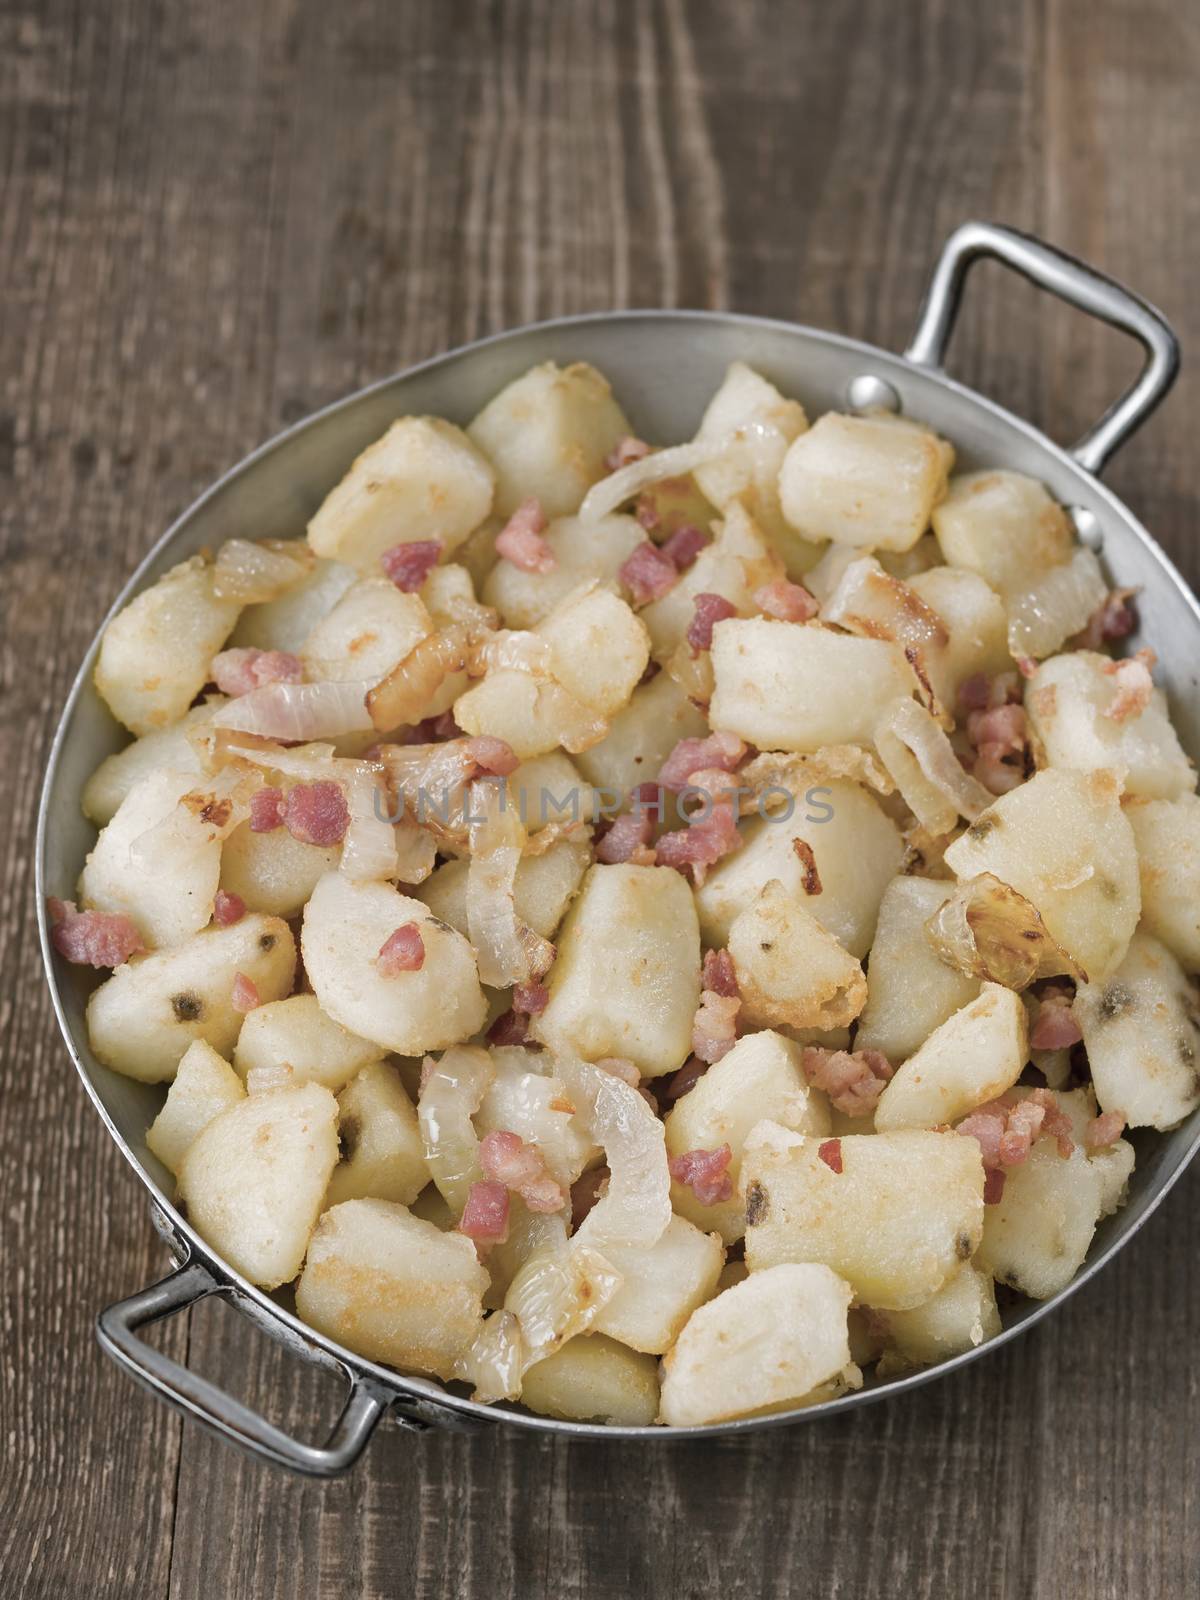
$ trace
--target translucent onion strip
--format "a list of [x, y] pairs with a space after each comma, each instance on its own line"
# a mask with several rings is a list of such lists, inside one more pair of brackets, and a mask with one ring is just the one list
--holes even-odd
[[1036, 978], [1065, 974], [1085, 981], [1085, 971], [1054, 941], [1036, 908], [1013, 888], [986, 872], [960, 886], [926, 923], [927, 936], [942, 960], [959, 971], [1021, 991]]
[[1075, 551], [1070, 561], [1052, 569], [1023, 591], [1009, 594], [1006, 599], [1009, 620], [1008, 645], [1014, 658], [1027, 657], [1040, 660], [1058, 651], [1067, 640], [1084, 629], [1092, 615], [1107, 597], [1109, 590], [1095, 553], [1081, 545]]
[[276, 682], [264, 685], [229, 701], [214, 714], [211, 725], [269, 738], [297, 742], [336, 738], [348, 733], [369, 731], [373, 725], [365, 703], [368, 685], [360, 682], [283, 683]]
[[570, 1093], [589, 1138], [604, 1148], [611, 1177], [606, 1193], [589, 1214], [579, 1237], [600, 1252], [610, 1246], [647, 1248], [658, 1242], [671, 1219], [670, 1184], [663, 1125], [635, 1088], [592, 1064], [561, 1055], [555, 1072]]
[[339, 763], [341, 781], [345, 792], [350, 813], [350, 822], [344, 837], [340, 870], [353, 881], [364, 882], [396, 879], [399, 875], [396, 830], [389, 819], [390, 804], [381, 774], [366, 763]]
[[514, 1312], [500, 1309], [487, 1317], [473, 1342], [455, 1363], [454, 1377], [473, 1386], [472, 1400], [485, 1404], [519, 1399], [522, 1375], [526, 1365], [520, 1321]]
[[973, 822], [996, 798], [963, 769], [947, 737], [927, 710], [914, 700], [899, 697], [884, 712], [874, 730], [874, 742], [881, 759], [918, 822], [934, 834], [947, 833], [956, 825], [959, 815]]
[[494, 1078], [494, 1067], [485, 1049], [469, 1046], [456, 1046], [446, 1051], [438, 1062], [427, 1056], [423, 1069], [424, 1081], [418, 1097], [418, 1123], [431, 1178], [455, 1216], [461, 1216], [472, 1183], [482, 1179], [478, 1156], [479, 1141], [472, 1120]]
[[278, 599], [309, 576], [315, 564], [315, 554], [305, 540], [256, 542], [235, 538], [225, 542], [218, 552], [214, 566], [213, 585], [215, 596], [245, 605], [266, 603]]
[[[739, 442], [738, 434], [711, 439], [702, 439], [654, 452], [603, 478], [589, 490], [577, 514], [582, 522], [596, 522], [614, 512], [649, 486], [663, 479], [684, 475], [719, 458]], [[739, 430], [744, 438], [747, 430]]]

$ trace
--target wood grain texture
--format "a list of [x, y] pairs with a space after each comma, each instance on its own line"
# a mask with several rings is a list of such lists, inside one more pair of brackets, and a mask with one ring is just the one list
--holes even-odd
[[[1112, 1269], [1034, 1333], [956, 1378], [839, 1420], [717, 1446], [599, 1447], [489, 1433], [469, 1438], [382, 1431], [356, 1475], [324, 1488], [290, 1480], [237, 1456], [133, 1390], [95, 1350], [90, 1321], [102, 1303], [151, 1279], [164, 1265], [139, 1192], [80, 1091], [49, 1017], [33, 935], [31, 825], [52, 724], [85, 643], [134, 562], [175, 513], [251, 446], [323, 402], [441, 348], [537, 317], [627, 305], [728, 306], [831, 326], [892, 347], [904, 344], [937, 245], [964, 216], [1006, 219], [1089, 256], [1164, 306], [1191, 351], [1200, 348], [1199, 15], [1172, 0], [996, 0], [991, 6], [758, 0], [381, 0], [72, 4], [8, 0], [0, 16], [0, 254], [5, 280], [0, 345], [0, 759], [9, 824], [0, 834], [0, 1593], [38, 1597], [553, 1596], [1013, 1596], [1176, 1597], [1194, 1593], [1200, 1562], [1200, 1397], [1190, 1353], [1200, 1321], [1195, 1170]], [[956, 339], [954, 371], [1065, 439], [1083, 430], [1131, 373], [1126, 343], [983, 267]], [[230, 1315], [206, 1311], [161, 1333], [173, 1351], [309, 1436], [335, 1409], [328, 1385]], [[1168, 408], [1119, 457], [1108, 476], [1195, 581], [1196, 383], [1187, 372]]]

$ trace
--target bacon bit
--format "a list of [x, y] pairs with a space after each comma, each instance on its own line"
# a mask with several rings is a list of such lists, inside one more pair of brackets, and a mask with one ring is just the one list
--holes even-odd
[[686, 570], [694, 563], [698, 555], [709, 543], [709, 536], [702, 530], [692, 524], [684, 523], [660, 546], [660, 553], [673, 564], [679, 573]]
[[655, 499], [649, 492], [643, 492], [636, 500], [634, 509], [636, 520], [647, 532], [654, 532], [660, 527], [662, 518]]
[[641, 1075], [635, 1063], [627, 1058], [612, 1056], [598, 1059], [594, 1064], [600, 1070], [619, 1079], [630, 1087], [637, 1088], [641, 1085]]
[[1054, 1094], [1046, 1089], [1037, 1089], [1021, 1099], [1008, 1093], [979, 1107], [955, 1126], [955, 1132], [975, 1138], [980, 1145], [984, 1167], [987, 1171], [1015, 1166], [1023, 1162], [1037, 1139], [1043, 1135], [1055, 1138], [1060, 1156], [1067, 1159], [1074, 1148], [1071, 1121], [1062, 1110]]
[[843, 1173], [843, 1160], [841, 1142], [840, 1138], [835, 1138], [823, 1142], [818, 1146], [817, 1157], [828, 1166], [832, 1172], [839, 1175]]
[[969, 771], [981, 785], [991, 793], [998, 796], [1010, 792], [1024, 782], [1025, 775], [1023, 769], [1009, 763], [994, 745], [985, 745], [980, 750], [975, 760], [970, 764]]
[[985, 1206], [990, 1206], [998, 1204], [1002, 1198], [1006, 1180], [1006, 1173], [1002, 1170], [993, 1168], [985, 1170], [983, 1197]]
[[245, 916], [247, 908], [244, 900], [239, 895], [218, 889], [214, 898], [213, 919], [218, 926], [229, 926], [235, 924]]
[[487, 1031], [486, 1036], [489, 1043], [498, 1047], [518, 1046], [526, 1043], [528, 1027], [528, 1016], [512, 1009], [497, 1017]]
[[512, 992], [512, 1010], [526, 1015], [539, 1014], [546, 1009], [550, 996], [549, 989], [539, 981], [535, 980], [528, 983], [514, 985]]
[[694, 819], [684, 828], [663, 834], [656, 845], [656, 859], [659, 864], [682, 872], [685, 867], [691, 867], [694, 885], [698, 886], [703, 882], [707, 869], [739, 846], [741, 841], [733, 808], [730, 804], [715, 803], [707, 816]]
[[1073, 642], [1074, 647], [1096, 651], [1106, 643], [1122, 640], [1135, 631], [1139, 621], [1136, 607], [1130, 603], [1139, 592], [1138, 588], [1119, 588], [1113, 590], [1090, 617], [1086, 626]]
[[1141, 649], [1133, 657], [1106, 663], [1102, 671], [1115, 677], [1117, 694], [1103, 715], [1116, 722], [1120, 723], [1140, 715], [1150, 703], [1154, 687], [1151, 671], [1157, 660], [1154, 650]]
[[300, 842], [329, 848], [342, 840], [350, 824], [349, 808], [341, 785], [328, 779], [307, 784], [296, 784], [288, 792], [284, 807], [283, 820], [290, 834]]
[[885, 1085], [893, 1075], [894, 1067], [882, 1052], [870, 1049], [854, 1051], [833, 1050], [811, 1045], [804, 1048], [802, 1059], [802, 1068], [808, 1083], [829, 1095], [832, 1106], [849, 1117], [864, 1117], [873, 1113]]
[[693, 656], [711, 649], [714, 626], [719, 622], [737, 616], [736, 607], [723, 596], [711, 593], [702, 593], [694, 596], [694, 613], [685, 635]]
[[964, 712], [980, 711], [986, 709], [991, 704], [991, 680], [986, 674], [978, 673], [967, 677], [959, 686], [957, 697], [959, 709]]
[[813, 595], [803, 586], [784, 580], [780, 580], [761, 587], [753, 592], [753, 604], [768, 615], [781, 620], [797, 623], [807, 622], [818, 614], [819, 604]]
[[1017, 704], [1004, 704], [999, 707], [973, 711], [968, 714], [966, 728], [969, 741], [978, 748], [987, 744], [1000, 745], [1002, 753], [1023, 752], [1027, 733], [1027, 721], [1024, 706]]
[[662, 1098], [667, 1102], [672, 1104], [690, 1092], [708, 1069], [709, 1063], [694, 1054], [679, 1070], [670, 1077], [662, 1091]]
[[678, 1182], [691, 1188], [695, 1197], [701, 1204], [708, 1205], [726, 1202], [733, 1196], [733, 1181], [727, 1170], [732, 1159], [731, 1147], [726, 1143], [713, 1150], [698, 1148], [669, 1158], [668, 1164], [671, 1177]]
[[212, 680], [221, 692], [232, 697], [238, 697], [266, 684], [274, 682], [300, 682], [303, 676], [303, 667], [299, 658], [290, 652], [274, 650], [264, 651], [251, 647], [240, 647], [221, 651], [213, 659], [211, 670]]
[[596, 860], [604, 864], [614, 864], [634, 861], [638, 864], [653, 864], [655, 854], [650, 847], [654, 826], [654, 818], [650, 812], [635, 810], [618, 816], [597, 843], [595, 850]]
[[547, 1213], [559, 1211], [566, 1204], [567, 1197], [560, 1185], [547, 1173], [542, 1155], [535, 1145], [527, 1143], [516, 1133], [505, 1130], [493, 1130], [484, 1135], [479, 1147], [480, 1166], [485, 1176], [518, 1193], [529, 1210]]
[[1090, 1120], [1084, 1132], [1083, 1142], [1087, 1151], [1093, 1153], [1109, 1148], [1121, 1137], [1126, 1125], [1126, 1118], [1119, 1112], [1105, 1112]]
[[[392, 738], [394, 742], [405, 746], [438, 742], [463, 737], [463, 731], [456, 723], [452, 711], [446, 711], [434, 717], [425, 718], [398, 731]], [[368, 750], [367, 758], [372, 760], [379, 747], [375, 746]]]
[[1000, 674], [990, 680], [980, 675], [965, 681], [959, 692], [960, 707], [972, 702], [966, 713], [966, 736], [976, 753], [973, 760], [963, 763], [977, 780], [994, 795], [1009, 792], [1024, 781], [1028, 755], [1027, 713], [1020, 702], [1020, 684], [1014, 674]]
[[733, 960], [727, 949], [706, 951], [703, 958], [702, 973], [702, 988], [723, 997], [738, 997], [740, 992]]
[[688, 787], [693, 775], [705, 769], [733, 772], [745, 756], [748, 748], [743, 741], [731, 733], [718, 731], [704, 738], [689, 737], [677, 742], [661, 768], [658, 779], [659, 785], [673, 792], [680, 792]]
[[105, 913], [93, 910], [79, 912], [75, 904], [52, 896], [47, 899], [47, 909], [52, 922], [51, 941], [58, 954], [73, 964], [113, 968], [122, 965], [133, 955], [146, 948], [133, 919], [122, 913]]
[[543, 537], [548, 524], [538, 498], [532, 497], [519, 504], [497, 537], [495, 543], [496, 553], [527, 573], [548, 574], [556, 569], [557, 561], [553, 551]]
[[234, 1011], [241, 1014], [247, 1014], [259, 1006], [261, 1002], [257, 986], [249, 977], [239, 971], [235, 976], [231, 993], [231, 1006]]
[[472, 1183], [458, 1228], [460, 1232], [478, 1243], [493, 1244], [505, 1241], [508, 1235], [510, 1204], [508, 1189], [500, 1182], [484, 1180]]
[[376, 968], [382, 976], [391, 977], [403, 973], [421, 970], [425, 961], [426, 951], [419, 925], [415, 922], [409, 922], [395, 929], [384, 942], [379, 951], [376, 960]]
[[270, 832], [281, 826], [284, 819], [284, 795], [278, 787], [263, 787], [250, 796], [250, 827], [252, 832]]
[[495, 736], [481, 735], [468, 739], [463, 752], [479, 770], [497, 776], [509, 776], [520, 766], [520, 759], [506, 740]]
[[618, 577], [630, 592], [634, 605], [642, 606], [661, 598], [673, 587], [678, 578], [678, 572], [673, 562], [666, 557], [648, 540], [637, 547], [619, 568]]
[[608, 1166], [600, 1166], [582, 1174], [572, 1187], [570, 1193], [572, 1212], [572, 1230], [576, 1232], [588, 1214], [607, 1191], [610, 1177]]
[[652, 453], [653, 447], [635, 436], [627, 435], [619, 440], [606, 456], [604, 463], [606, 470], [610, 474]]
[[739, 996], [723, 994], [707, 988], [701, 991], [700, 1003], [693, 1020], [692, 1047], [696, 1056], [711, 1064], [723, 1058], [733, 1047], [737, 1037], [736, 1024], [742, 1002]]
[[1036, 659], [1030, 656], [1022, 655], [1014, 658], [1020, 675], [1026, 679], [1032, 678], [1038, 669], [1038, 663]]
[[805, 894], [809, 896], [817, 896], [824, 892], [812, 846], [805, 840], [798, 837], [792, 840], [793, 849], [802, 866], [803, 874], [803, 886]]
[[440, 539], [401, 542], [386, 550], [380, 559], [385, 574], [397, 588], [406, 593], [413, 593], [420, 589], [440, 560], [444, 547]]
[[1082, 1034], [1072, 1011], [1073, 992], [1061, 984], [1050, 985], [1037, 997], [1038, 1009], [1028, 1038], [1031, 1048], [1049, 1050], [1066, 1049], [1081, 1041]]

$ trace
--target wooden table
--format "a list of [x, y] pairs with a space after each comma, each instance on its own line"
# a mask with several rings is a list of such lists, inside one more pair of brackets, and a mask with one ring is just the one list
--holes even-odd
[[[132, 1388], [97, 1352], [91, 1320], [102, 1303], [157, 1276], [165, 1264], [140, 1192], [83, 1096], [52, 1024], [35, 945], [31, 833], [53, 723], [81, 653], [126, 573], [178, 510], [252, 446], [322, 403], [444, 347], [541, 316], [630, 305], [727, 306], [830, 326], [893, 348], [906, 340], [929, 264], [948, 230], [971, 215], [1012, 221], [1088, 256], [1165, 307], [1191, 353], [1200, 348], [1199, 19], [1175, 0], [994, 0], [988, 5], [557, 0], [344, 0], [339, 4], [114, 1], [105, 8], [16, 0], [1, 20], [2, 263], [0, 762], [10, 817], [0, 842], [0, 1249], [3, 1257], [0, 1390], [0, 1589], [6, 1597], [540, 1596], [1185, 1596], [1200, 1584], [1198, 1169], [1109, 1272], [1016, 1346], [907, 1399], [729, 1446], [578, 1447], [500, 1433], [469, 1439], [382, 1432], [354, 1477], [323, 1487], [286, 1479], [220, 1446]], [[1133, 371], [1128, 344], [984, 267], [953, 353], [958, 373], [1064, 439], [1081, 432]], [[1196, 578], [1196, 384], [1186, 374], [1167, 408], [1111, 467], [1111, 483]], [[313, 1436], [334, 1410], [334, 1395], [238, 1319], [213, 1311], [163, 1333], [173, 1352]]]

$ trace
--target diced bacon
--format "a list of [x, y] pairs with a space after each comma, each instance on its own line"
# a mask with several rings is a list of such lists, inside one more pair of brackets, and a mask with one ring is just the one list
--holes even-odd
[[1072, 642], [1078, 648], [1097, 651], [1106, 643], [1122, 640], [1135, 631], [1138, 625], [1137, 608], [1131, 603], [1139, 592], [1137, 588], [1119, 588], [1111, 591], [1092, 615], [1082, 633]]
[[739, 995], [739, 987], [732, 958], [726, 949], [706, 951], [703, 958], [702, 975], [702, 985], [703, 989], [715, 992], [718, 996], [735, 997]]
[[1120, 1112], [1105, 1112], [1090, 1120], [1084, 1132], [1084, 1144], [1087, 1151], [1093, 1153], [1109, 1148], [1121, 1137], [1126, 1125], [1126, 1120]]
[[607, 1191], [610, 1175], [608, 1166], [600, 1166], [582, 1174], [572, 1187], [570, 1192], [572, 1211], [572, 1230], [576, 1231], [593, 1208]]
[[644, 492], [636, 500], [634, 510], [635, 516], [640, 526], [648, 532], [653, 532], [659, 529], [662, 519], [657, 503], [653, 495]]
[[487, 1030], [486, 1036], [490, 1044], [499, 1047], [518, 1046], [526, 1043], [528, 1028], [528, 1015], [519, 1012], [514, 1008], [499, 1015]]
[[1042, 1131], [1046, 1116], [1046, 1108], [1029, 1097], [1018, 1101], [1009, 1111], [1004, 1132], [1000, 1137], [999, 1151], [1000, 1163], [1004, 1168], [1019, 1164], [1026, 1159], [1034, 1142]]
[[520, 759], [507, 741], [496, 736], [480, 735], [467, 740], [463, 754], [481, 771], [496, 776], [509, 776], [520, 766]]
[[991, 680], [986, 674], [978, 673], [967, 677], [959, 686], [957, 698], [959, 709], [964, 712], [981, 711], [986, 709], [990, 703]]
[[1140, 715], [1150, 703], [1153, 692], [1153, 680], [1150, 672], [1156, 661], [1155, 652], [1144, 648], [1130, 658], [1106, 663], [1103, 671], [1115, 677], [1117, 693], [1103, 715], [1115, 722], [1120, 723]]
[[1000, 745], [1006, 753], [1023, 751], [1027, 736], [1027, 720], [1023, 705], [1007, 703], [998, 707], [972, 712], [968, 715], [966, 729], [970, 742], [980, 748], [988, 744]]
[[502, 1242], [508, 1237], [510, 1203], [508, 1190], [502, 1182], [486, 1180], [472, 1183], [457, 1230], [478, 1243], [491, 1244]]
[[679, 792], [687, 788], [693, 775], [705, 769], [715, 769], [731, 773], [745, 757], [748, 748], [743, 741], [731, 733], [719, 731], [703, 738], [689, 737], [677, 742], [660, 771], [658, 781], [662, 787], [673, 792]]
[[[392, 737], [396, 743], [404, 745], [425, 744], [463, 737], [463, 731], [456, 723], [452, 711], [446, 711], [434, 717], [426, 718], [417, 723], [409, 725]], [[367, 751], [367, 758], [371, 759], [378, 746]]]
[[597, 843], [595, 853], [597, 861], [604, 864], [614, 864], [632, 861], [639, 864], [649, 864], [654, 852], [649, 848], [654, 826], [653, 816], [649, 812], [634, 810], [618, 816]]
[[656, 546], [647, 541], [635, 549], [619, 568], [618, 577], [628, 590], [635, 605], [643, 606], [661, 598], [673, 587], [678, 578], [678, 572], [673, 562], [663, 555]]
[[75, 903], [49, 896], [46, 907], [52, 923], [51, 941], [58, 954], [71, 963], [102, 968], [116, 968], [146, 947], [133, 920], [123, 913], [108, 913], [92, 910], [79, 912]]
[[259, 789], [250, 796], [250, 827], [252, 832], [270, 832], [282, 825], [284, 818], [284, 796], [279, 788], [267, 786]]
[[1062, 1110], [1056, 1095], [1048, 1089], [1040, 1088], [1033, 1090], [1027, 1098], [1042, 1107], [1045, 1115], [1041, 1131], [1056, 1140], [1059, 1154], [1066, 1160], [1074, 1148], [1073, 1125], [1068, 1115]]
[[235, 924], [245, 916], [247, 908], [244, 900], [239, 895], [223, 890], [218, 890], [214, 898], [213, 919], [218, 926], [229, 926]]
[[1007, 1107], [1000, 1114], [983, 1109], [977, 1109], [957, 1124], [955, 1131], [961, 1135], [974, 1138], [980, 1147], [985, 1170], [996, 1170], [1001, 1164], [1001, 1141], [1005, 1131], [1007, 1116]]
[[808, 1082], [828, 1095], [833, 1106], [848, 1117], [863, 1117], [873, 1113], [883, 1089], [894, 1073], [893, 1065], [881, 1051], [869, 1049], [855, 1051], [831, 1050], [811, 1045], [804, 1048], [802, 1059], [802, 1069]]
[[550, 995], [549, 989], [541, 981], [534, 980], [527, 983], [515, 984], [512, 991], [512, 1010], [526, 1015], [536, 1015], [544, 1011], [549, 1001]]
[[657, 864], [683, 871], [687, 866], [692, 869], [693, 882], [698, 886], [703, 880], [707, 869], [739, 846], [741, 839], [732, 805], [713, 804], [707, 816], [694, 819], [685, 828], [662, 835], [656, 845]]
[[612, 473], [652, 453], [652, 446], [638, 438], [626, 434], [606, 455], [604, 463], [607, 472]]
[[403, 592], [412, 593], [419, 590], [441, 558], [444, 543], [437, 539], [400, 542], [383, 553], [381, 560], [385, 575]]
[[1004, 794], [1024, 782], [1028, 750], [1027, 714], [1020, 702], [1020, 684], [1013, 674], [1000, 674], [989, 680], [981, 676], [967, 680], [960, 691], [960, 707], [968, 700], [985, 700], [983, 705], [972, 705], [966, 714], [966, 735], [977, 755], [965, 764], [977, 781], [994, 794]]
[[989, 1206], [998, 1204], [1002, 1198], [1006, 1180], [1006, 1174], [1002, 1169], [993, 1168], [985, 1170], [985, 1175], [983, 1196], [984, 1204]]
[[711, 649], [713, 630], [717, 622], [737, 616], [736, 607], [722, 595], [710, 593], [700, 593], [693, 598], [694, 612], [686, 632], [686, 639], [694, 656]]
[[818, 896], [824, 891], [812, 846], [804, 839], [798, 837], [792, 840], [792, 848], [801, 864], [803, 875], [803, 886], [805, 894], [809, 896]]
[[422, 969], [426, 954], [424, 942], [419, 925], [415, 922], [410, 922], [397, 927], [382, 944], [376, 959], [376, 968], [382, 976], [389, 977]]
[[290, 834], [300, 842], [327, 848], [341, 841], [350, 823], [349, 808], [341, 785], [328, 779], [309, 783], [296, 784], [288, 792], [284, 807], [283, 820]]
[[535, 1145], [525, 1143], [516, 1133], [505, 1130], [492, 1130], [485, 1134], [479, 1145], [479, 1162], [484, 1175], [518, 1193], [530, 1211], [551, 1213], [560, 1210], [567, 1202], [567, 1197], [556, 1181], [547, 1173], [541, 1153]]
[[1007, 758], [1008, 754], [1004, 746], [988, 744], [981, 747], [975, 759], [970, 765], [970, 773], [988, 792], [998, 796], [1009, 792], [1022, 784], [1025, 776], [1023, 768], [1012, 764]]
[[736, 1024], [742, 1001], [737, 995], [725, 995], [709, 988], [701, 991], [699, 1006], [693, 1020], [692, 1047], [695, 1054], [710, 1065], [721, 1059], [733, 1048], [736, 1039]]
[[1049, 985], [1038, 997], [1038, 1008], [1029, 1036], [1031, 1048], [1050, 1050], [1066, 1049], [1081, 1041], [1082, 1033], [1072, 1011], [1073, 994], [1062, 985]]
[[754, 604], [769, 616], [789, 622], [802, 623], [809, 621], [818, 614], [819, 604], [813, 595], [803, 586], [784, 580], [779, 580], [758, 588], [753, 595]]
[[1020, 675], [1026, 679], [1032, 678], [1038, 669], [1038, 663], [1036, 659], [1025, 655], [1014, 657]]
[[660, 546], [660, 553], [670, 561], [679, 572], [686, 570], [693, 564], [699, 554], [709, 543], [709, 536], [702, 530], [694, 525], [684, 523]]
[[264, 651], [250, 647], [238, 647], [219, 652], [213, 659], [211, 671], [212, 680], [221, 692], [232, 697], [238, 697], [272, 682], [300, 682], [303, 676], [303, 667], [299, 658], [290, 652], [274, 650]]
[[497, 537], [495, 547], [497, 554], [527, 573], [548, 574], [556, 569], [557, 563], [554, 553], [543, 536], [548, 524], [538, 498], [529, 498], [518, 505]]
[[678, 1182], [691, 1188], [696, 1198], [701, 1204], [708, 1205], [728, 1201], [733, 1196], [733, 1182], [728, 1170], [732, 1157], [731, 1147], [726, 1143], [712, 1150], [698, 1148], [669, 1158], [670, 1176]]
[[672, 1104], [680, 1099], [692, 1089], [708, 1069], [710, 1064], [694, 1054], [667, 1082], [662, 1094], [663, 1099]]
[[979, 1107], [956, 1125], [954, 1132], [975, 1138], [980, 1145], [985, 1171], [1010, 1167], [1024, 1162], [1037, 1138], [1046, 1135], [1055, 1138], [1060, 1156], [1067, 1158], [1074, 1147], [1071, 1122], [1052, 1092], [1045, 1089], [1036, 1089], [1026, 1096], [1018, 1097], [1008, 1093]]
[[820, 1160], [829, 1167], [832, 1172], [839, 1175], [843, 1173], [843, 1159], [841, 1139], [835, 1138], [822, 1142], [818, 1147], [817, 1155]]
[[235, 976], [231, 993], [231, 1006], [234, 1011], [241, 1014], [246, 1014], [258, 1007], [261, 1002], [256, 984], [245, 974], [238, 972]]
[[600, 1058], [594, 1063], [597, 1068], [619, 1079], [630, 1087], [637, 1088], [641, 1085], [641, 1075], [634, 1061], [624, 1057], [611, 1056]]

